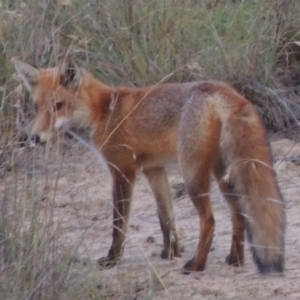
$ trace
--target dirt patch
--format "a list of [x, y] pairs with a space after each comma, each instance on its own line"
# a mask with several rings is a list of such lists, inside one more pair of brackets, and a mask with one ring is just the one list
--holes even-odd
[[162, 248], [162, 236], [157, 215], [155, 201], [146, 179], [139, 175], [134, 191], [133, 202], [123, 258], [117, 267], [109, 270], [98, 270], [95, 260], [106, 255], [111, 242], [112, 220], [111, 181], [109, 174], [93, 153], [77, 143], [69, 142], [61, 148], [54, 147], [50, 150], [45, 148], [19, 149], [14, 154], [14, 172], [7, 170], [0, 184], [0, 194], [9, 195], [11, 187], [17, 182], [18, 200], [26, 199], [28, 183], [35, 183], [37, 192], [36, 199], [40, 212], [45, 220], [51, 218], [55, 222], [60, 244], [64, 246], [74, 246], [79, 252], [79, 260], [74, 269], [77, 277], [96, 275], [100, 288], [106, 289], [107, 296], [117, 299], [120, 294], [129, 299], [138, 298], [175, 299], [276, 299], [300, 297], [299, 279], [300, 273], [299, 237], [300, 223], [299, 219], [300, 193], [300, 145], [290, 140], [279, 140], [272, 143], [276, 171], [280, 187], [286, 201], [287, 220], [286, 241], [286, 270], [283, 276], [264, 277], [258, 274], [247, 245], [245, 266], [237, 268], [226, 265], [225, 258], [229, 251], [231, 239], [231, 225], [228, 207], [214, 183], [211, 188], [211, 196], [216, 225], [213, 244], [208, 259], [206, 271], [187, 275], [180, 274], [181, 266], [193, 256], [198, 241], [199, 229], [199, 221], [198, 216], [186, 194], [178, 192], [178, 183], [183, 182], [176, 165], [168, 167], [169, 180], [174, 196], [174, 206], [178, 231], [181, 243], [185, 249], [183, 256], [172, 261], [162, 261], [159, 255]]

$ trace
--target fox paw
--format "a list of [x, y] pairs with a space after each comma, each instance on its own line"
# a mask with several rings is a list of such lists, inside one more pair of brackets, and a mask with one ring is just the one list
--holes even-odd
[[236, 256], [234, 256], [230, 254], [226, 256], [225, 261], [228, 265], [233, 265], [231, 266], [239, 267], [243, 265], [243, 259], [240, 259]]
[[174, 258], [175, 257], [181, 257], [181, 252], [184, 252], [184, 248], [183, 246], [178, 249], [178, 248], [177, 246], [175, 250], [165, 249], [163, 249], [161, 253], [161, 258], [164, 259], [168, 259], [170, 260]]
[[205, 264], [197, 265], [195, 261], [196, 261], [195, 257], [194, 257], [186, 263], [182, 268], [181, 273], [185, 275], [187, 275], [191, 273], [193, 271], [203, 271], [205, 268]]
[[194, 268], [194, 258], [185, 263], [183, 267], [182, 268], [181, 273], [185, 275], [187, 275], [191, 273], [192, 270], [193, 272]]
[[117, 259], [113, 259], [109, 257], [105, 257], [98, 259], [97, 262], [101, 270], [102, 269], [108, 269], [112, 268], [116, 265], [118, 261]]

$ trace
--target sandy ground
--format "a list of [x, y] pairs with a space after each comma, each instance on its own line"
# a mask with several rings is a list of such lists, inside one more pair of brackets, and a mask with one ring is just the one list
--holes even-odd
[[[124, 255], [118, 266], [108, 270], [98, 270], [95, 259], [106, 255], [111, 242], [112, 221], [111, 182], [110, 176], [94, 154], [83, 146], [73, 141], [69, 141], [59, 150], [55, 147], [49, 151], [44, 148], [29, 148], [16, 150], [14, 155], [15, 167], [14, 172], [5, 172], [4, 180], [0, 180], [0, 194], [4, 194], [11, 184], [18, 182], [18, 199], [25, 198], [25, 186], [32, 182], [37, 186], [39, 207], [44, 220], [53, 219], [57, 229], [60, 245], [76, 247], [80, 261], [73, 267], [87, 276], [92, 269], [100, 285], [106, 287], [107, 298], [116, 299], [261, 299], [300, 298], [300, 289], [299, 285], [300, 273], [299, 235], [300, 231], [299, 213], [300, 209], [300, 145], [292, 141], [283, 139], [272, 142], [275, 165], [281, 190], [286, 201], [287, 222], [286, 239], [286, 270], [283, 276], [263, 277], [258, 273], [251, 256], [248, 245], [246, 247], [246, 264], [240, 268], [231, 267], [225, 264], [225, 258], [229, 251], [231, 236], [231, 225], [228, 208], [214, 183], [211, 189], [211, 196], [216, 223], [213, 245], [209, 255], [206, 270], [188, 275], [180, 275], [180, 269], [185, 262], [192, 257], [197, 245], [199, 230], [199, 218], [186, 194], [178, 198], [174, 197], [174, 206], [178, 231], [181, 243], [185, 249], [183, 256], [172, 261], [162, 261], [159, 255], [162, 248], [162, 236], [157, 216], [155, 202], [147, 181], [140, 175], [136, 183]], [[174, 195], [176, 191], [174, 185], [183, 182], [176, 166], [169, 166], [168, 171], [170, 184]], [[90, 267], [84, 266], [82, 261], [88, 261]]]

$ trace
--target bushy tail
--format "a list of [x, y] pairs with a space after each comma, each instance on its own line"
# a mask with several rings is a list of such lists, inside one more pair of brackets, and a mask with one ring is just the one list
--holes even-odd
[[248, 240], [252, 249], [253, 257], [261, 273], [278, 272], [282, 272], [284, 268], [284, 247], [285, 213], [284, 202], [277, 184], [276, 175], [272, 166], [272, 160], [270, 148], [262, 123], [251, 105], [246, 105], [238, 116], [233, 115], [224, 127], [222, 131], [225, 136], [221, 137], [221, 150], [227, 169], [226, 177], [238, 198], [240, 210], [245, 219]]
[[[246, 193], [239, 198], [241, 211], [245, 217], [247, 233], [254, 259], [261, 273], [278, 272], [282, 272], [284, 267], [284, 236], [285, 220], [284, 205], [280, 193], [277, 188], [276, 183], [272, 186], [271, 178], [266, 178], [264, 173], [260, 179], [262, 182], [254, 187], [256, 190], [246, 190]], [[264, 190], [266, 187], [262, 184], [269, 184], [269, 191]], [[274, 175], [269, 175], [273, 180], [275, 181]], [[249, 168], [256, 168], [254, 166]]]

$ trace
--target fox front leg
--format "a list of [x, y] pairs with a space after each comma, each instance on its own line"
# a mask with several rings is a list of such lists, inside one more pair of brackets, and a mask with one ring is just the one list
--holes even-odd
[[132, 193], [132, 191], [136, 175], [134, 171], [128, 172], [115, 171], [112, 175], [113, 175], [113, 224], [112, 243], [110, 248], [106, 257], [98, 259], [98, 263], [101, 268], [110, 268], [116, 265], [118, 261], [122, 255], [127, 227], [130, 212]]

